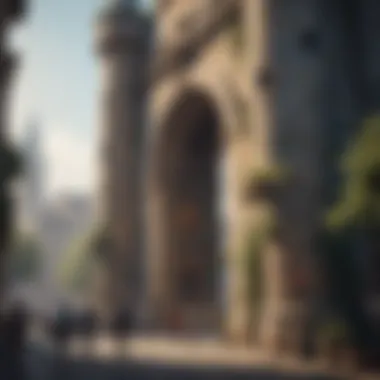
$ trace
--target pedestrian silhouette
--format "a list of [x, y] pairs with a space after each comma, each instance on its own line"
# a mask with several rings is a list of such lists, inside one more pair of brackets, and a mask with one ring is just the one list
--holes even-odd
[[17, 301], [4, 317], [3, 330], [3, 334], [6, 363], [6, 371], [9, 379], [24, 379], [25, 353], [27, 338], [27, 331], [28, 319], [26, 307], [23, 303]]
[[68, 308], [62, 307], [58, 312], [55, 318], [52, 319], [51, 326], [51, 331], [52, 339], [56, 349], [62, 353], [65, 353], [68, 347], [69, 340], [73, 329], [72, 322], [71, 314]]
[[126, 340], [131, 331], [132, 325], [131, 314], [128, 309], [124, 309], [119, 311], [111, 321], [111, 325], [110, 327], [114, 342], [116, 345], [118, 353], [122, 358], [126, 348], [125, 343], [126, 345]]
[[126, 309], [121, 311], [117, 313], [115, 317], [111, 323], [111, 330], [114, 336], [120, 338], [126, 338], [129, 334], [131, 330], [131, 324], [132, 324], [130, 311]]

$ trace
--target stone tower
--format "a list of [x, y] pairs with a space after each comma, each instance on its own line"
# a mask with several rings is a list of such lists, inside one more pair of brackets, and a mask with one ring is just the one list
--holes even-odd
[[144, 105], [146, 81], [146, 69], [149, 38], [149, 30], [147, 21], [140, 11], [136, 0], [115, 0], [106, 2], [100, 12], [96, 27], [96, 43], [101, 62], [101, 97], [100, 104], [101, 110], [102, 172], [103, 176], [101, 186], [103, 208], [101, 218], [106, 226], [111, 248], [106, 252], [105, 278], [102, 308], [112, 315], [122, 308], [127, 307], [136, 310], [141, 289], [142, 273], [141, 231], [142, 219], [141, 177], [145, 119]]

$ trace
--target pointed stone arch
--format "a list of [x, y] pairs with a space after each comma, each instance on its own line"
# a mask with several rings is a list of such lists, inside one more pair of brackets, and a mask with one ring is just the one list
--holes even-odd
[[164, 325], [170, 327], [172, 314], [178, 316], [185, 330], [213, 329], [220, 324], [221, 311], [219, 282], [220, 278], [221, 248], [219, 243], [220, 233], [219, 193], [220, 189], [218, 165], [225, 142], [225, 137], [218, 108], [210, 95], [201, 89], [187, 88], [177, 99], [169, 109], [155, 135], [151, 170], [153, 174], [152, 184], [156, 201], [156, 220], [154, 228], [158, 237], [150, 255], [156, 275], [160, 277], [157, 288], [159, 302], [165, 309], [160, 317]]

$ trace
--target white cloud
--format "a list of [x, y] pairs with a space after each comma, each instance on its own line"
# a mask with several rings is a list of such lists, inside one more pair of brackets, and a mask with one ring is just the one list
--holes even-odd
[[95, 139], [87, 138], [81, 136], [75, 133], [72, 129], [61, 126], [45, 128], [42, 133], [44, 155], [45, 157], [45, 164], [47, 176], [47, 192], [50, 194], [57, 191], [76, 190], [91, 192], [95, 191], [96, 181], [96, 148]]

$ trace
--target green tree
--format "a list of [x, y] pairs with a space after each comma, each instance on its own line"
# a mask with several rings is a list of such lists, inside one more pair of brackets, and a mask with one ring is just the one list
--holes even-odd
[[14, 240], [13, 244], [11, 245], [9, 259], [9, 269], [8, 273], [12, 282], [25, 281], [29, 281], [37, 279], [42, 266], [42, 253], [41, 246], [37, 238], [30, 234], [19, 234]]
[[0, 182], [2, 186], [9, 180], [21, 172], [22, 166], [22, 158], [18, 151], [14, 147], [8, 143], [2, 142], [0, 145]]
[[0, 141], [0, 254], [3, 255], [5, 248], [9, 247], [10, 237], [12, 232], [13, 222], [12, 218], [13, 212], [12, 207], [13, 203], [8, 184], [9, 185], [12, 179], [22, 171], [23, 164], [21, 155], [18, 152], [9, 142], [4, 141]]
[[98, 261], [98, 247], [100, 243], [100, 238], [102, 235], [102, 229], [98, 228], [91, 228], [88, 232], [75, 241], [69, 249], [67, 253], [65, 262], [64, 262], [59, 274], [63, 283], [64, 287], [70, 291], [79, 292], [83, 292], [90, 283], [95, 266]]
[[353, 142], [349, 145], [343, 157], [342, 164], [343, 184], [340, 196], [336, 204], [328, 215], [327, 223], [330, 230], [344, 229], [348, 227], [354, 227], [365, 228], [368, 232], [373, 231], [376, 236], [380, 226], [380, 118], [380, 114], [370, 118], [364, 122]]
[[341, 170], [342, 174], [342, 184], [336, 204], [328, 211], [323, 240], [324, 261], [329, 273], [331, 293], [333, 304], [339, 308], [341, 312], [354, 330], [356, 344], [367, 347], [377, 339], [366, 316], [362, 300], [363, 284], [354, 259], [358, 245], [356, 244], [359, 237], [367, 241], [373, 254], [379, 255], [380, 202], [380, 115], [376, 115], [365, 120], [354, 139], [348, 146], [343, 155]]

